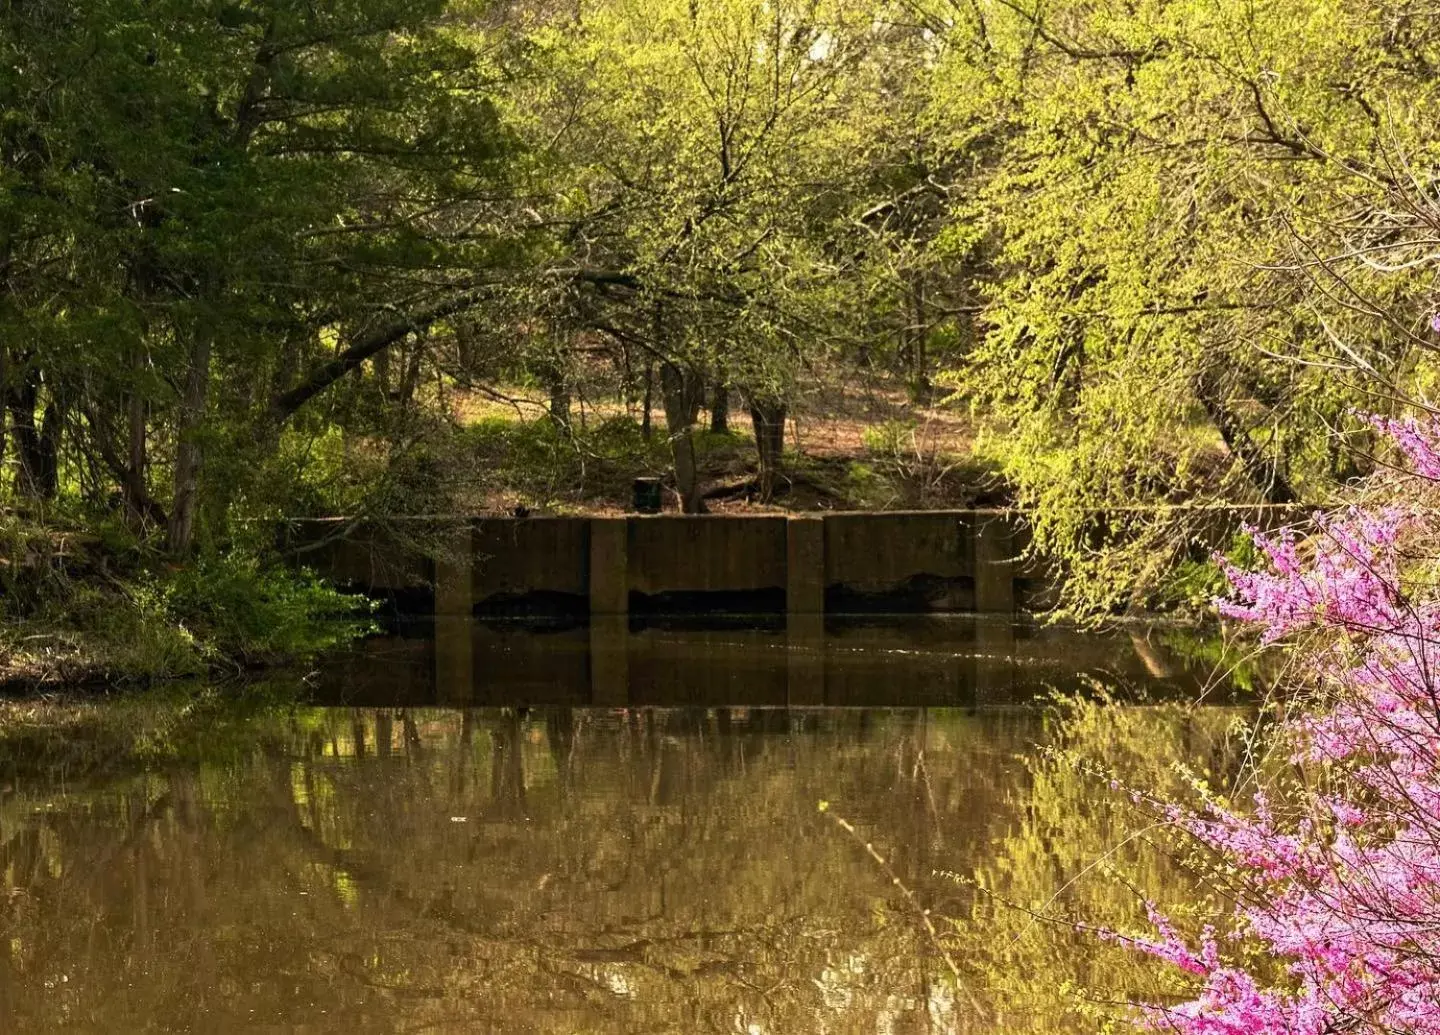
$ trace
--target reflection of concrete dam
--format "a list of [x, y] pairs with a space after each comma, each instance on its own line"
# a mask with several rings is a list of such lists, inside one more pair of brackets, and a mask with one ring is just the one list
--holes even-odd
[[404, 609], [445, 614], [533, 615], [716, 612], [866, 613], [871, 612], [1009, 612], [1044, 608], [1050, 593], [1040, 570], [1022, 563], [1026, 530], [1015, 515], [1002, 511], [930, 511], [806, 515], [569, 517], [418, 519], [382, 524], [311, 521], [292, 525], [292, 541], [306, 564], [341, 582], [393, 597]]

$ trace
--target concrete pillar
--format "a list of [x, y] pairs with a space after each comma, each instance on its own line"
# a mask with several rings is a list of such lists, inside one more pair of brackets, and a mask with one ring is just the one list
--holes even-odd
[[825, 533], [823, 518], [811, 516], [792, 516], [786, 522], [786, 595], [787, 703], [792, 706], [819, 706], [825, 703], [824, 631]]
[[628, 521], [624, 518], [591, 518], [589, 533], [589, 607], [591, 615], [625, 615], [628, 611], [629, 585], [628, 558]]
[[1013, 614], [1016, 608], [1014, 544], [1009, 518], [1005, 513], [975, 513], [973, 527], [975, 604], [977, 612]]
[[591, 689], [591, 704], [598, 707], [626, 707], [630, 699], [629, 672], [629, 639], [628, 620], [625, 615], [609, 614], [592, 614], [589, 624], [590, 639], [589, 658]]
[[435, 673], [437, 702], [443, 704], [463, 704], [473, 700], [473, 541], [471, 524], [467, 522], [454, 531], [435, 563]]
[[823, 614], [825, 581], [825, 534], [823, 518], [807, 516], [792, 516], [786, 522], [786, 610], [789, 615], [804, 614]]

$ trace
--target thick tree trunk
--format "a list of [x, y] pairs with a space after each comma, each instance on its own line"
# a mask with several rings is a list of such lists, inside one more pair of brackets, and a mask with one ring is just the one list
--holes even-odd
[[557, 368], [551, 368], [543, 372], [548, 394], [547, 414], [550, 420], [563, 430], [568, 430], [571, 425], [571, 410], [572, 398], [568, 382], [563, 371]]
[[716, 434], [728, 434], [729, 428], [728, 422], [729, 412], [729, 389], [723, 381], [718, 381], [713, 388], [710, 409], [710, 430]]
[[14, 432], [17, 460], [15, 487], [18, 493], [35, 500], [52, 500], [58, 492], [58, 456], [65, 414], [63, 399], [53, 394], [43, 409], [43, 415], [37, 424], [36, 413], [39, 402], [40, 376], [32, 370], [8, 395], [7, 404]]
[[781, 470], [787, 408], [783, 401], [772, 398], [758, 397], [751, 399], [749, 408], [756, 442], [759, 464], [758, 488], [757, 497], [762, 502], [768, 502], [773, 498], [776, 479]]
[[168, 533], [170, 551], [177, 556], [188, 554], [192, 548], [199, 493], [199, 482], [204, 453], [196, 436], [204, 420], [210, 369], [211, 345], [210, 338], [202, 333], [192, 348], [191, 362], [181, 406], [174, 472], [174, 491]]
[[567, 388], [562, 383], [557, 383], [550, 386], [548, 405], [548, 414], [551, 420], [562, 428], [569, 428], [571, 421], [571, 408], [572, 398]]
[[699, 413], [703, 392], [703, 381], [691, 370], [670, 362], [664, 362], [661, 368], [661, 385], [665, 411], [667, 432], [673, 455], [677, 489], [681, 497], [683, 511], [688, 514], [704, 513], [705, 508], [700, 491], [698, 466], [692, 430]]
[[40, 499], [53, 500], [58, 493], [58, 473], [60, 448], [66, 414], [66, 409], [63, 399], [57, 395], [52, 395], [45, 408], [39, 435], [35, 468], [35, 482], [36, 494]]

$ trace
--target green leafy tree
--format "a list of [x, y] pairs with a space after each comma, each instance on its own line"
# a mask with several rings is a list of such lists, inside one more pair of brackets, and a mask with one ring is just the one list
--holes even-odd
[[973, 169], [945, 235], [958, 263], [984, 258], [984, 337], [970, 361], [952, 378], [994, 428], [990, 443], [1035, 521], [1038, 544], [1069, 564], [1073, 602], [1091, 610], [1143, 605], [1169, 566], [1216, 541], [1213, 519], [1168, 504], [1311, 502], [1358, 469], [1347, 408], [1418, 384], [1430, 346], [1415, 326], [1431, 287], [1419, 246], [1435, 144], [1426, 112], [1434, 100], [1433, 64], [1440, 35], [1415, 4], [1301, 0], [1259, 6], [1246, 3], [1109, 5], [981, 0], [936, 17], [945, 42], [933, 79], [932, 116], [942, 148], [974, 157]]
[[[0, 37], [11, 52], [3, 80], [8, 189], [0, 214], [0, 247], [6, 259], [4, 379], [17, 490], [37, 499], [56, 496], [61, 467], [94, 499], [118, 483], [135, 525], [163, 525], [172, 551], [189, 552], [202, 514], [221, 533], [229, 503], [259, 473], [282, 428], [298, 420], [331, 420], [312, 402], [365, 363], [474, 302], [474, 286], [498, 260], [497, 237], [455, 217], [456, 208], [495, 188], [509, 144], [486, 91], [486, 71], [461, 5], [370, 0], [336, 7], [287, 2], [110, 3], [24, 5], [5, 9]], [[225, 478], [204, 479], [206, 459], [219, 460]]]

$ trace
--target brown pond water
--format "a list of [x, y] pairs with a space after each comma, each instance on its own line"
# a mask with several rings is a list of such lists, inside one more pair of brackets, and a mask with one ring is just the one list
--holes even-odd
[[[950, 620], [823, 628], [802, 643], [781, 630], [651, 628], [593, 644], [590, 630], [465, 629], [465, 648], [420, 634], [375, 641], [304, 676], [223, 689], [192, 687], [98, 701], [0, 703], [0, 1032], [1090, 1032], [1100, 1027], [1084, 1002], [1163, 992], [1163, 976], [1110, 947], [1001, 903], [1005, 899], [1051, 915], [1124, 923], [1138, 916], [1130, 881], [1165, 899], [1195, 895], [1161, 853], [1124, 836], [1139, 822], [1118, 794], [1044, 746], [1062, 747], [1165, 789], [1177, 761], [1222, 779], [1237, 766], [1233, 725], [1245, 706], [1137, 703], [1140, 694], [1191, 702], [1207, 670], [1189, 670], [1160, 642]], [[1061, 712], [1034, 703], [1050, 687], [1088, 701]], [[1097, 685], [1122, 690], [1126, 704], [1095, 699]]]

